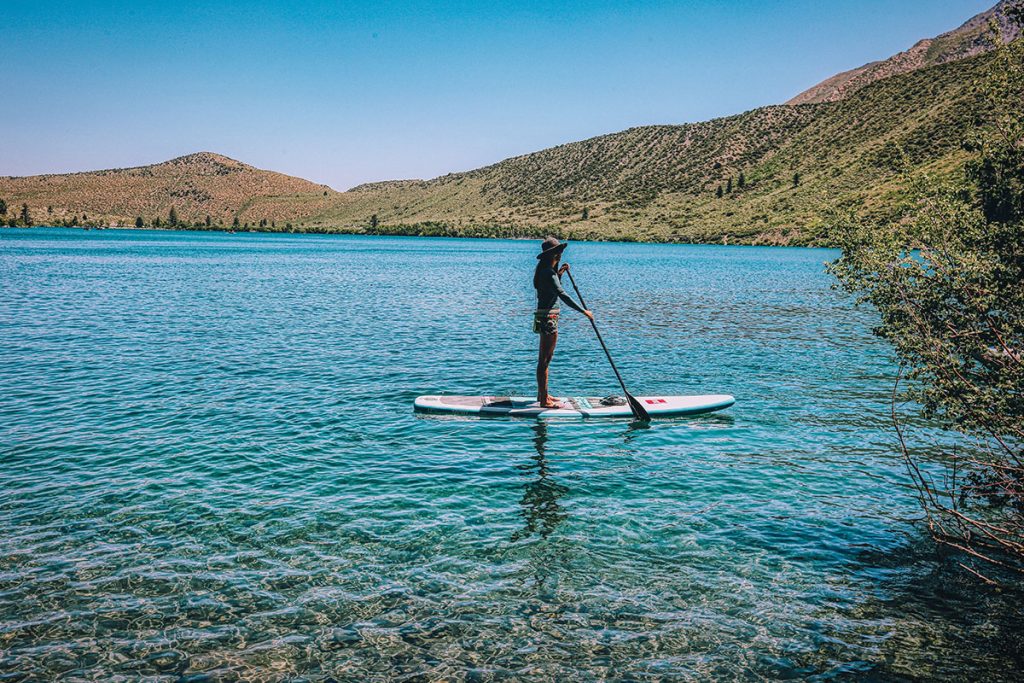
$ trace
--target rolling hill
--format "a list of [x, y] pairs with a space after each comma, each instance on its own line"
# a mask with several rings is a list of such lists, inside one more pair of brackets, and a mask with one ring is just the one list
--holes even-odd
[[[346, 199], [310, 221], [310, 227], [410, 234], [455, 234], [485, 236], [537, 236], [549, 231], [570, 238], [705, 242], [724, 241], [782, 244], [817, 243], [822, 215], [831, 208], [852, 204], [878, 214], [893, 210], [900, 200], [896, 182], [904, 156], [914, 169], [946, 172], [962, 161], [961, 143], [979, 108], [978, 83], [991, 58], [983, 55], [883, 79], [838, 101], [804, 105], [766, 107], [735, 116], [695, 124], [640, 127], [509, 159], [485, 168], [426, 181], [378, 184], [345, 192]], [[379, 225], [370, 229], [374, 214]]]
[[207, 215], [211, 216], [211, 223], [229, 224], [253, 202], [287, 202], [289, 213], [297, 205], [305, 206], [310, 214], [322, 210], [330, 196], [338, 194], [325, 185], [318, 185], [303, 179], [257, 168], [215, 153], [200, 152], [156, 164], [131, 168], [74, 173], [0, 178], [0, 196], [14, 207], [27, 202], [37, 221], [64, 221], [76, 216], [81, 222], [121, 223], [128, 226], [139, 216], [148, 223], [155, 217], [166, 219], [172, 205], [182, 220], [204, 222]]
[[963, 161], [962, 140], [975, 124], [980, 108], [979, 84], [993, 59], [983, 37], [990, 20], [998, 22], [1004, 40], [1020, 34], [1008, 24], [1005, 1], [960, 27], [887, 60], [835, 77], [795, 98], [793, 102], [699, 123], [639, 127], [507, 159], [487, 167], [432, 179], [373, 182], [342, 192], [205, 152], [150, 166], [73, 174], [0, 179], [0, 196], [14, 209], [27, 202], [36, 223], [86, 222], [129, 226], [140, 216], [148, 226], [158, 216], [164, 223], [172, 206], [188, 227], [227, 226], [237, 219], [242, 227], [299, 231], [523, 237], [553, 233], [566, 238], [789, 244], [823, 244], [822, 216], [835, 207], [852, 206], [876, 215], [892, 214], [903, 200], [898, 180], [904, 162], [917, 172], [950, 173]]

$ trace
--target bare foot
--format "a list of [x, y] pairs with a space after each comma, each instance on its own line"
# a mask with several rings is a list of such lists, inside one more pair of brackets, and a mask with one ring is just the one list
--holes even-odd
[[558, 399], [549, 397], [546, 402], [542, 403], [540, 407], [549, 408], [560, 408], [564, 407], [562, 402]]

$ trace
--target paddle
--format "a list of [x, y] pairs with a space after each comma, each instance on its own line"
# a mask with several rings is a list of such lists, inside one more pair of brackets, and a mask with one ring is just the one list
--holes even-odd
[[[601, 345], [622, 388], [629, 406], [635, 418], [642, 421], [650, 421], [651, 417], [646, 410], [635, 397], [630, 394], [626, 388], [623, 380], [597, 327], [595, 322], [591, 318], [590, 322]], [[571, 270], [567, 269], [566, 271], [583, 308], [589, 310], [571, 273]]]

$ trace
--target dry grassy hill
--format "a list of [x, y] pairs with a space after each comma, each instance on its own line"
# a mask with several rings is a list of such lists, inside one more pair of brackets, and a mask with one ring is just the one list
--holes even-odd
[[52, 174], [24, 177], [0, 177], [0, 196], [15, 208], [26, 202], [37, 222], [57, 222], [76, 217], [82, 222], [97, 221], [114, 224], [132, 225], [137, 217], [142, 217], [147, 224], [157, 217], [166, 222], [172, 206], [182, 221], [204, 222], [208, 215], [213, 223], [231, 224], [235, 216], [245, 216], [246, 208], [258, 201], [269, 209], [279, 204], [289, 207], [279, 215], [295, 218], [321, 211], [335, 192], [328, 187], [276, 172], [261, 170], [224, 156], [208, 152], [201, 152], [147, 166], [67, 174]]

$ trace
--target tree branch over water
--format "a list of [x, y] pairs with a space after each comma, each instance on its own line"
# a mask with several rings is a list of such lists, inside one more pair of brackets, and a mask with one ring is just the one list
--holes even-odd
[[[962, 555], [961, 566], [988, 583], [1024, 578], [1024, 283], [1024, 39], [997, 46], [997, 54], [984, 80], [977, 84], [985, 99], [975, 127], [963, 146], [971, 157], [951, 180], [906, 177], [912, 201], [901, 219], [878, 226], [850, 214], [834, 220], [834, 233], [844, 254], [829, 267], [843, 288], [877, 309], [881, 321], [874, 333], [891, 342], [902, 367], [893, 392], [892, 416], [900, 448], [927, 515], [928, 528], [936, 541]], [[919, 415], [946, 431], [930, 449], [910, 444], [910, 428]], [[1024, 23], [1023, 1], [1007, 12], [1017, 22]]]

